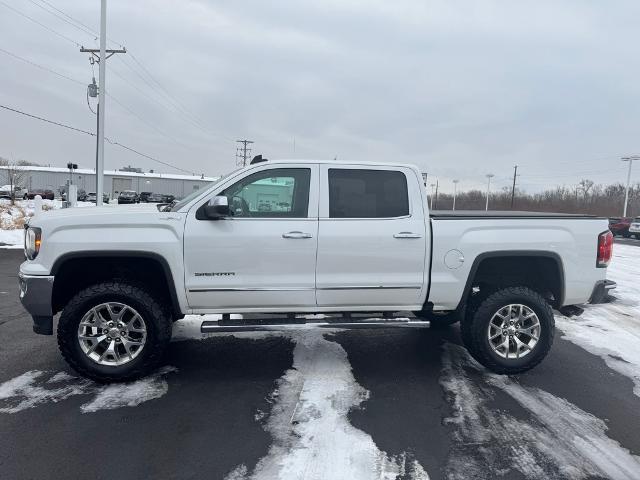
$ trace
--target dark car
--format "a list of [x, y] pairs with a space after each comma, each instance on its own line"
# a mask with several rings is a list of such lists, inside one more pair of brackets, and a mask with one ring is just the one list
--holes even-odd
[[626, 238], [630, 237], [629, 228], [632, 222], [632, 218], [628, 217], [615, 217], [613, 218], [609, 218], [609, 229], [613, 234], [614, 236], [621, 235]]
[[153, 195], [153, 193], [151, 192], [141, 192], [139, 195], [139, 201], [142, 202], [147, 202], [149, 201], [149, 197]]
[[155, 193], [152, 194], [148, 196], [146, 201], [150, 203], [169, 203], [165, 201], [165, 196], [161, 194]]
[[138, 194], [134, 191], [122, 191], [119, 195], [117, 200], [118, 204], [133, 204], [138, 203], [140, 202]]
[[161, 203], [170, 203], [174, 202], [175, 198], [175, 196], [170, 194], [163, 194], [162, 196], [163, 198], [163, 202]]
[[26, 195], [28, 199], [34, 199], [36, 195], [40, 195], [42, 199], [50, 200], [54, 200], [55, 196], [55, 194], [53, 190], [47, 189], [35, 189], [31, 191], [29, 191]]

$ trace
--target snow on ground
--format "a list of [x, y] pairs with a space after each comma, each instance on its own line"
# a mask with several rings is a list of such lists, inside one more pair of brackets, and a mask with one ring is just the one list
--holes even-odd
[[0, 413], [13, 414], [48, 403], [56, 403], [78, 395], [93, 395], [92, 399], [80, 406], [81, 413], [91, 413], [101, 410], [136, 406], [144, 402], [159, 398], [168, 392], [168, 385], [165, 379], [167, 374], [177, 371], [176, 367], [166, 366], [149, 376], [134, 382], [108, 385], [101, 385], [89, 380], [77, 377], [61, 372], [51, 375], [47, 372], [33, 370], [0, 384]]
[[[468, 355], [465, 349], [457, 345], [445, 344], [441, 384], [453, 406], [453, 415], [445, 421], [454, 427], [454, 440], [445, 474], [449, 480], [508, 478], [542, 479], [547, 478], [569, 478], [577, 480], [597, 477], [615, 480], [637, 480], [640, 469], [640, 457], [634, 455], [606, 435], [607, 427], [604, 422], [567, 401], [540, 389], [522, 386], [513, 378], [491, 374]], [[524, 420], [490, 406], [499, 392], [508, 395], [525, 409], [531, 417]]]
[[252, 479], [285, 479], [302, 478], [309, 479], [346, 478], [355, 480], [364, 479], [393, 479], [397, 478], [428, 479], [427, 471], [407, 453], [392, 457], [379, 449], [369, 435], [351, 425], [347, 417], [350, 410], [357, 407], [369, 397], [369, 392], [357, 383], [354, 377], [344, 349], [337, 343], [326, 338], [327, 330], [305, 329], [286, 334], [295, 343], [293, 366], [279, 379], [276, 390], [272, 394], [273, 407], [265, 422], [265, 429], [273, 436], [273, 442], [267, 455], [260, 460], [252, 472], [248, 472], [246, 466], [240, 465], [227, 476], [227, 480]]
[[617, 282], [617, 287], [612, 293], [617, 299], [610, 303], [586, 306], [585, 311], [581, 317], [569, 318], [556, 314], [556, 324], [563, 333], [562, 337], [603, 358], [607, 365], [614, 370], [632, 379], [635, 385], [634, 392], [640, 398], [640, 247], [617, 244], [614, 247], [614, 258], [607, 272], [607, 278]]

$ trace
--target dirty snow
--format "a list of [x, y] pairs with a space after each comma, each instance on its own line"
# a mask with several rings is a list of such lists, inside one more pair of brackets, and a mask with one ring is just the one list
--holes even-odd
[[[26, 220], [33, 216], [35, 200], [17, 200], [12, 206], [10, 200], [0, 199], [0, 248], [22, 248], [23, 242], [23, 227]], [[62, 208], [62, 200], [42, 200], [43, 211], [54, 209], [58, 209]], [[93, 202], [77, 202], [77, 207], [91, 207], [96, 205]], [[117, 205], [114, 201], [107, 205]]]
[[[454, 440], [445, 475], [451, 480], [509, 478], [519, 474], [527, 479], [568, 478], [579, 480], [599, 476], [614, 480], [637, 479], [640, 471], [640, 459], [606, 435], [607, 427], [604, 422], [567, 401], [540, 389], [522, 386], [514, 379], [489, 373], [472, 359], [462, 347], [446, 343], [444, 350], [441, 384], [453, 407], [453, 415], [445, 421], [454, 428]], [[490, 406], [498, 393], [507, 394], [520, 405], [530, 417], [524, 420]]]
[[347, 416], [350, 410], [357, 407], [369, 397], [369, 392], [355, 381], [344, 349], [337, 343], [327, 339], [321, 331], [309, 329], [286, 334], [295, 343], [293, 366], [279, 379], [276, 390], [272, 394], [273, 407], [265, 421], [265, 428], [273, 436], [273, 442], [267, 455], [260, 460], [253, 471], [249, 472], [245, 465], [240, 465], [226, 476], [228, 480], [250, 479], [326, 479], [330, 478], [367, 479], [394, 479], [398, 477], [425, 480], [429, 478], [423, 467], [407, 453], [393, 456], [379, 449], [369, 435], [350, 425]]
[[164, 377], [169, 373], [177, 372], [176, 367], [166, 366], [146, 377], [130, 383], [120, 383], [108, 385], [101, 388], [90, 402], [86, 403], [81, 406], [81, 412], [86, 413], [95, 412], [101, 410], [107, 410], [125, 407], [134, 407], [150, 400], [160, 398], [168, 392], [168, 384]]
[[153, 399], [159, 398], [167, 393], [168, 385], [165, 379], [167, 374], [177, 371], [175, 367], [167, 366], [160, 369], [149, 376], [133, 382], [120, 384], [101, 385], [86, 379], [73, 376], [63, 372], [59, 372], [52, 375], [48, 372], [33, 370], [0, 384], [0, 413], [7, 413], [12, 414], [50, 403], [56, 403], [77, 395], [93, 395], [93, 398], [80, 407], [81, 413], [90, 413], [98, 411], [126, 407], [133, 407]]
[[587, 305], [582, 316], [575, 318], [569, 318], [556, 314], [557, 327], [562, 331], [564, 338], [601, 357], [611, 369], [632, 379], [635, 385], [634, 392], [640, 398], [640, 247], [617, 244], [614, 247], [614, 258], [607, 272], [607, 278], [617, 282], [617, 288], [613, 291], [616, 301], [607, 304]]

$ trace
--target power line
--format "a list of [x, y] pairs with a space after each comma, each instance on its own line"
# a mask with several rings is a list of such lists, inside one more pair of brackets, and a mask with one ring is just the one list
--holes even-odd
[[[62, 21], [68, 24], [82, 32], [92, 37], [96, 38], [97, 34], [88, 27], [84, 26], [82, 23], [75, 20], [71, 17], [58, 9], [54, 6], [44, 0], [40, 1], [57, 11], [63, 14], [61, 15], [53, 11], [41, 4], [36, 2], [35, 0], [27, 0], [31, 3]], [[71, 19], [72, 21], [68, 20]]]
[[31, 61], [25, 58], [1, 48], [0, 47], [0, 52], [19, 60], [24, 62], [30, 65], [53, 74], [72, 82], [80, 85], [85, 86], [85, 83], [49, 68]]
[[[130, 51], [129, 53], [133, 60], [142, 70], [147, 75], [148, 79], [143, 76], [137, 71], [127, 62], [122, 59], [123, 63], [141, 78], [145, 84], [166, 97], [171, 105], [176, 109], [175, 113], [181, 114], [185, 120], [209, 135], [217, 135], [207, 129], [196, 115], [191, 112], [172, 95]], [[62, 10], [56, 7], [46, 0], [38, 0], [55, 11], [46, 8], [34, 0], [27, 0], [52, 15], [95, 39], [99, 38], [99, 34], [93, 29]], [[79, 43], [63, 34], [6, 4], [4, 1], [0, 0], [0, 4], [2, 4], [16, 13], [28, 19], [51, 32], [73, 43], [77, 46], [81, 46]], [[232, 141], [229, 137], [218, 134], [222, 138]], [[108, 40], [121, 46], [120, 43], [108, 38]], [[138, 119], [140, 116], [134, 114]], [[157, 131], [156, 127], [152, 127]], [[172, 139], [178, 143], [176, 139]]]
[[[63, 15], [70, 20], [81, 26], [85, 30], [93, 36], [96, 40], [99, 38], [99, 34], [96, 29], [92, 28], [76, 18], [67, 13], [61, 9], [55, 6], [47, 0], [38, 0], [47, 5], [56, 11]], [[123, 44], [114, 40], [107, 36], [107, 40], [114, 44], [119, 46], [122, 48]], [[75, 27], [79, 29], [81, 27]]]
[[79, 47], [82, 45], [71, 38], [51, 28], [37, 20], [22, 12], [18, 10], [4, 2], [5, 1], [0, 0], [0, 4], [4, 6], [15, 13], [27, 19], [43, 28], [51, 33], [52, 33], [63, 39], [72, 43]]
[[[169, 139], [181, 146], [189, 148], [189, 146], [168, 135], [154, 125], [149, 122], [115, 97], [108, 92], [105, 93], [116, 103], [130, 114], [165, 138]], [[86, 86], [85, 83], [58, 72], [54, 70], [31, 61], [25, 58], [10, 52], [4, 49], [0, 48], [0, 52], [4, 53], [14, 58], [18, 59], [35, 67], [56, 75], [79, 85]]]
[[[96, 136], [95, 133], [78, 128], [59, 122], [48, 119], [43, 117], [28, 113], [18, 109], [12, 108], [8, 106], [0, 104], [0, 108], [25, 116], [64, 128], [91, 136]], [[181, 168], [153, 157], [114, 140], [109, 139], [105, 137], [105, 140], [112, 145], [118, 146], [129, 151], [163, 165], [176, 169], [176, 170], [192, 174], [192, 172]]]

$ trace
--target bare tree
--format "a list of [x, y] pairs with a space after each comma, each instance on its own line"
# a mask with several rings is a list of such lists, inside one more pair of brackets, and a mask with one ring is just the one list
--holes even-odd
[[12, 205], [15, 204], [16, 196], [16, 189], [23, 187], [28, 176], [28, 171], [23, 168], [15, 162], [9, 161], [5, 159], [0, 159], [2, 162], [0, 166], [5, 166], [2, 169], [6, 181], [6, 185], [10, 186], [9, 195]]

